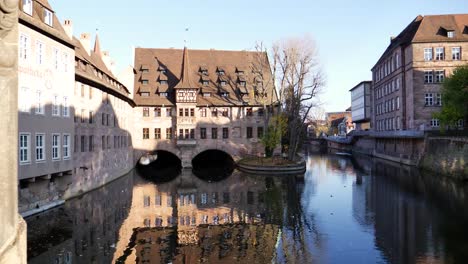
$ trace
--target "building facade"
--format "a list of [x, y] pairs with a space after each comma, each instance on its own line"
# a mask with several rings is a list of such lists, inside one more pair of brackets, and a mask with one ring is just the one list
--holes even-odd
[[112, 71], [114, 64], [107, 51], [101, 51], [97, 35], [93, 51], [90, 47], [90, 34], [82, 34], [79, 39], [73, 37], [72, 21], [65, 20], [63, 26], [46, 0], [25, 0], [19, 2], [18, 95], [18, 149], [19, 211], [25, 216], [59, 204], [64, 200], [101, 186], [123, 175], [133, 168], [133, 152], [130, 129], [133, 122], [133, 101], [128, 90], [115, 76]]
[[[133, 151], [130, 132], [133, 121], [132, 116], [133, 102], [129, 96], [129, 90], [117, 79], [112, 71], [112, 61], [107, 52], [101, 50], [98, 34], [95, 39], [94, 48], [90, 48], [91, 39], [89, 34], [83, 32], [79, 39], [74, 37], [73, 42], [76, 48], [75, 65], [75, 79], [73, 99], [74, 113], [74, 136], [73, 159], [74, 163], [72, 184], [65, 194], [65, 198], [94, 189], [127, 173], [133, 168]], [[71, 21], [66, 23], [71, 28]]]
[[371, 128], [370, 119], [371, 121], [371, 103], [372, 105], [371, 89], [372, 81], [363, 81], [355, 86], [350, 90], [351, 94], [351, 112], [352, 120], [355, 124], [355, 131], [368, 130]]
[[18, 70], [19, 77], [18, 86], [19, 143], [18, 162], [18, 173], [20, 182], [19, 199], [19, 206], [20, 212], [42, 206], [52, 201], [70, 182], [73, 168], [72, 149], [72, 139], [74, 135], [71, 101], [72, 101], [75, 74], [73, 65], [74, 51], [74, 46], [61, 25], [47, 1], [19, 1], [19, 53]]
[[256, 62], [260, 61], [265, 65], [269, 65], [266, 53], [239, 51], [195, 50], [137, 48], [135, 52], [135, 66], [134, 99], [137, 106], [134, 111], [135, 129], [134, 147], [139, 154], [160, 149], [169, 151], [181, 158], [183, 167], [190, 167], [192, 158], [202, 151], [209, 149], [217, 149], [225, 151], [235, 158], [243, 153], [256, 154], [264, 151], [259, 141], [265, 130], [265, 115], [269, 114], [270, 106], [276, 102], [276, 93], [273, 88], [270, 67], [259, 68]]
[[[440, 111], [442, 104], [441, 85], [445, 77], [450, 75], [457, 66], [465, 65], [468, 61], [468, 14], [460, 15], [446, 15], [418, 16], [396, 37], [392, 39], [389, 46], [372, 69], [373, 76], [372, 85], [373, 107], [372, 122], [376, 131], [395, 131], [402, 130], [423, 131], [439, 129], [439, 120], [433, 118], [431, 114]], [[459, 126], [465, 125], [461, 120]]]

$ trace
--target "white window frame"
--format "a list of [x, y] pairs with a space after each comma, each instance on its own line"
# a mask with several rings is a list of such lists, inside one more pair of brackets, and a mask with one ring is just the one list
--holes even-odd
[[37, 114], [44, 115], [45, 113], [44, 109], [44, 105], [42, 101], [43, 96], [42, 95], [42, 91], [40, 90], [36, 90], [36, 95], [35, 110], [35, 114]]
[[445, 75], [445, 71], [443, 70], [436, 70], [434, 71], [435, 79], [435, 83], [442, 83], [444, 81]]
[[45, 44], [44, 43], [40, 41], [36, 41], [36, 63], [39, 65], [45, 64], [44, 63]]
[[452, 60], [461, 60], [461, 47], [452, 47]]
[[425, 106], [430, 106], [434, 105], [433, 94], [431, 93], [426, 93], [425, 96]]
[[22, 87], [20, 88], [19, 101], [19, 111], [23, 113], [30, 113], [30, 97], [29, 90], [31, 90], [27, 87]]
[[51, 11], [46, 8], [42, 9], [45, 11], [43, 12], [44, 18], [44, 23], [52, 27], [53, 25], [53, 15], [52, 11]]
[[433, 118], [432, 120], [431, 118], [430, 124], [431, 122], [431, 127], [438, 127], [440, 126], [439, 119]]
[[59, 133], [53, 133], [51, 137], [51, 141], [52, 159], [54, 161], [56, 161], [61, 159], [60, 154], [61, 144], [60, 140], [61, 136]]
[[[36, 162], [43, 162], [46, 160], [45, 145], [45, 133], [36, 133], [35, 136], [35, 158]], [[43, 143], [39, 145], [38, 142], [38, 137], [41, 137], [41, 143]], [[39, 154], [38, 150], [39, 152], [40, 150], [40, 156]]]
[[66, 96], [63, 97], [62, 115], [64, 117], [69, 117], [70, 113], [69, 114], [70, 110], [69, 112], [68, 97]]
[[57, 95], [53, 95], [53, 99], [52, 112], [52, 116], [60, 116], [60, 109], [59, 96]]
[[32, 0], [22, 0], [22, 4], [23, 12], [31, 16], [32, 16], [33, 9], [33, 5]]
[[63, 67], [64, 72], [68, 72], [68, 55], [65, 51], [62, 55], [62, 59]]
[[435, 50], [435, 60], [439, 60], [438, 61], [446, 59], [445, 58], [445, 54], [444, 47], [436, 47]]
[[58, 70], [59, 68], [59, 49], [55, 47], [53, 49], [53, 61], [54, 65], [53, 66], [55, 70]]
[[464, 120], [463, 119], [459, 119], [456, 123], [456, 126], [459, 128], [463, 128], [464, 126]]
[[426, 84], [430, 84], [434, 82], [434, 80], [433, 71], [431, 70], [427, 70], [425, 71], [424, 72], [424, 83]]
[[447, 37], [450, 38], [454, 38], [455, 34], [455, 32], [453, 31], [447, 31]]
[[442, 94], [438, 93], [436, 93], [435, 96], [435, 100], [434, 105], [441, 106], [442, 106]]
[[425, 61], [429, 61], [433, 60], [433, 49], [431, 48], [424, 48], [424, 59]]
[[70, 143], [71, 145], [71, 135], [69, 134], [63, 134], [62, 148], [63, 154], [62, 156], [63, 160], [67, 160], [70, 159], [71, 155], [70, 157], [71, 151], [70, 153], [71, 148]]
[[[18, 140], [19, 148], [19, 158], [18, 158], [20, 166], [21, 165], [30, 164], [31, 160], [31, 133], [20, 132], [19, 135], [19, 142]], [[24, 145], [21, 137], [25, 137], [26, 141]], [[22, 159], [22, 157], [25, 157], [25, 159]]]
[[200, 203], [203, 204], [207, 204], [207, 197], [208, 199], [207, 193], [202, 193], [201, 196]]
[[19, 37], [19, 58], [23, 60], [28, 60], [29, 56], [30, 48], [30, 38], [28, 35], [21, 33]]

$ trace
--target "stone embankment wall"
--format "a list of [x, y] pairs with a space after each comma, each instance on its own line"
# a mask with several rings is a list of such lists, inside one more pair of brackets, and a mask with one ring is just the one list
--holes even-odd
[[468, 137], [431, 137], [425, 139], [425, 150], [419, 165], [421, 168], [459, 179], [468, 180]]
[[437, 137], [415, 138], [411, 139], [407, 138], [376, 138], [363, 136], [365, 137], [354, 137], [350, 143], [342, 143], [330, 140], [327, 141], [327, 146], [329, 150], [341, 151], [346, 152], [351, 151], [355, 153], [365, 154], [403, 164], [417, 166], [423, 169], [431, 171], [439, 175], [447, 176], [459, 179], [468, 180], [468, 137]]

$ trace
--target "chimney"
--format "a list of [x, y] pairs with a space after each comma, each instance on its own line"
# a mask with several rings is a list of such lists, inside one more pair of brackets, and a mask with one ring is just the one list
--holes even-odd
[[395, 38], [395, 36], [391, 36], [390, 39], [390, 44]]
[[73, 39], [73, 24], [71, 20], [64, 20], [63, 29], [64, 27], [65, 32], [70, 39]]
[[80, 39], [79, 39], [81, 44], [84, 48], [87, 54], [90, 55], [90, 44], [91, 46], [90, 39], [90, 34], [88, 33], [83, 33], [80, 35]]

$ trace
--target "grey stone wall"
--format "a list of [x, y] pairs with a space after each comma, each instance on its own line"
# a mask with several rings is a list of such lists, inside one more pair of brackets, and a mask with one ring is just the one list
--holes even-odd
[[447, 176], [459, 179], [468, 180], [468, 138], [458, 138], [436, 137], [434, 138], [427, 138], [425, 142], [425, 152], [421, 161], [420, 166], [422, 168], [428, 170]]

